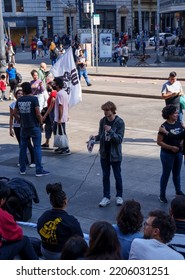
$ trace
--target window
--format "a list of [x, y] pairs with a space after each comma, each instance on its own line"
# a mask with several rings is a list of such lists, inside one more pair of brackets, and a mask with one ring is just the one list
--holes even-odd
[[4, 8], [5, 12], [12, 12], [12, 1], [10, 0], [4, 0]]
[[51, 10], [51, 1], [46, 1], [46, 10]]
[[24, 9], [23, 0], [16, 0], [16, 12], [24, 12]]

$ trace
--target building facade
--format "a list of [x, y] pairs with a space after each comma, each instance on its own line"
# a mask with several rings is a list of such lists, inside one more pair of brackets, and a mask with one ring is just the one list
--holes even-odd
[[[12, 39], [18, 44], [22, 35], [25, 35], [28, 45], [31, 41], [32, 37], [36, 35], [37, 37], [42, 35], [47, 38], [52, 38], [54, 34], [59, 34], [59, 36], [66, 33], [75, 36], [77, 33], [79, 28], [90, 28], [90, 13], [84, 11], [84, 4], [92, 2], [89, 0], [12, 0], [0, 0], [2, 4], [4, 24], [6, 28], [7, 33], [10, 33]], [[114, 29], [115, 33], [126, 32], [134, 34], [144, 29], [149, 34], [155, 34], [156, 18], [156, 6], [157, 0], [114, 0], [110, 1], [92, 0], [94, 7], [94, 13], [100, 15], [100, 24], [97, 28]]]
[[165, 30], [169, 30], [171, 32], [176, 32], [176, 34], [185, 37], [185, 0], [160, 0], [160, 5], [161, 21], [161, 29]]

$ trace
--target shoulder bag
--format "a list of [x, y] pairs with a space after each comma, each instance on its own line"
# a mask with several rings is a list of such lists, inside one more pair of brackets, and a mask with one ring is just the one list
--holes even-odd
[[[61, 125], [57, 125], [56, 135], [54, 135], [54, 142], [53, 146], [55, 147], [62, 148], [67, 148], [69, 146], [68, 142], [68, 138], [66, 134], [64, 134], [64, 129], [63, 131], [62, 123]], [[61, 134], [59, 134], [59, 127], [61, 130]]]
[[180, 105], [183, 110], [185, 110], [185, 95], [181, 95], [180, 98]]

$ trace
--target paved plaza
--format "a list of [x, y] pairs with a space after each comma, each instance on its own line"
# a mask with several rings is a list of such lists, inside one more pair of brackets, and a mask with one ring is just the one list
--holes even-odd
[[[99, 208], [98, 204], [102, 197], [102, 176], [98, 151], [98, 143], [91, 154], [87, 152], [86, 143], [90, 134], [97, 134], [99, 120], [103, 115], [100, 106], [108, 100], [112, 101], [118, 106], [117, 114], [124, 119], [126, 127], [125, 135], [123, 145], [123, 160], [122, 164], [123, 186], [123, 200], [135, 198], [141, 203], [144, 216], [151, 210], [157, 208], [168, 211], [169, 205], [161, 204], [158, 199], [159, 189], [159, 181], [161, 173], [161, 165], [159, 157], [160, 149], [156, 142], [157, 133], [159, 125], [163, 122], [161, 115], [161, 110], [164, 106], [164, 101], [160, 97], [159, 87], [160, 89], [163, 82], [160, 78], [166, 79], [170, 71], [176, 70], [180, 79], [185, 79], [185, 71], [181, 64], [170, 64], [157, 67], [152, 64], [148, 67], [134, 67], [134, 63], [126, 68], [121, 68], [117, 65], [102, 66], [98, 67], [98, 74], [121, 76], [119, 83], [128, 76], [140, 78], [143, 77], [154, 78], [150, 85], [143, 85], [141, 81], [138, 84], [138, 98], [132, 96], [131, 91], [132, 87], [130, 85], [130, 95], [124, 96], [124, 93], [129, 93], [122, 82], [122, 91], [119, 86], [120, 95], [115, 94], [115, 87], [109, 83], [109, 78], [99, 81], [96, 74], [96, 68], [89, 68], [88, 70], [93, 83], [92, 92], [88, 92], [84, 82], [82, 82], [83, 96], [82, 102], [70, 110], [70, 117], [67, 126], [67, 133], [69, 137], [70, 147], [72, 154], [68, 156], [55, 155], [52, 145], [53, 138], [51, 142], [50, 149], [43, 151], [43, 167], [52, 173], [48, 176], [42, 177], [35, 177], [35, 169], [28, 169], [27, 173], [24, 177], [35, 184], [40, 200], [40, 204], [33, 204], [33, 212], [30, 222], [36, 223], [38, 218], [45, 210], [50, 208], [49, 199], [44, 188], [48, 182], [62, 182], [64, 189], [67, 194], [69, 202], [67, 210], [70, 214], [75, 215], [81, 224], [83, 231], [87, 233], [91, 224], [97, 220], [106, 220], [112, 223], [116, 223], [116, 216], [120, 208], [115, 203], [115, 189], [113, 176], [111, 179], [111, 204], [105, 208]], [[11, 101], [0, 103], [0, 176], [5, 176], [11, 178], [16, 177], [20, 177], [19, 170], [17, 166], [19, 149], [15, 138], [9, 137], [9, 105]], [[41, 58], [33, 62], [30, 59], [30, 53], [18, 53], [16, 68], [22, 75], [24, 81], [30, 81], [30, 72], [33, 68], [38, 69]], [[167, 198], [171, 201], [174, 197], [175, 192], [172, 182], [170, 178], [167, 191]], [[28, 226], [23, 226], [25, 233], [31, 236], [36, 236], [36, 229]], [[185, 168], [183, 165], [182, 170], [182, 190], [185, 191]], [[153, 97], [154, 93], [158, 98], [142, 98], [146, 89]], [[49, 70], [50, 65], [50, 61], [47, 57], [45, 60]], [[105, 93], [109, 91], [109, 96]]]

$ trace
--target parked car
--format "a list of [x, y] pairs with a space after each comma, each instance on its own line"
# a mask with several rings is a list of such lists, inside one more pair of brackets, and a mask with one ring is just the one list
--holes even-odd
[[[165, 35], [167, 39], [168, 40], [168, 44], [175, 44], [178, 39], [179, 38], [175, 35], [171, 33], [159, 33], [159, 39], [160, 45], [163, 45], [165, 40]], [[149, 39], [149, 45], [154, 46], [155, 46], [155, 38], [154, 36], [150, 38]]]

